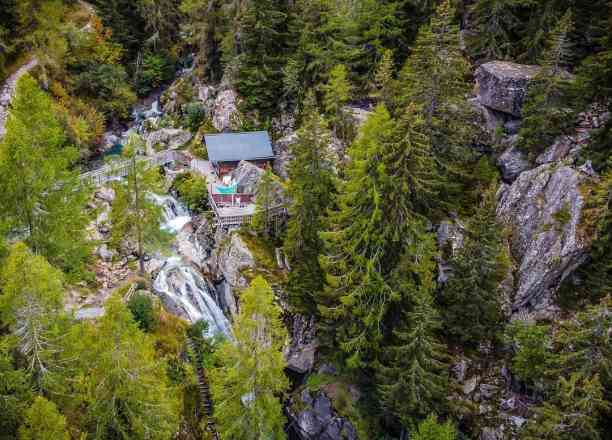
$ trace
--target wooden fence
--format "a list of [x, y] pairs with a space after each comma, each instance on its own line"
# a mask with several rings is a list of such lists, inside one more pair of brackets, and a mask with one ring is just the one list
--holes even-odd
[[[82, 183], [88, 183], [96, 186], [100, 186], [114, 179], [124, 177], [128, 175], [131, 165], [131, 160], [118, 161], [106, 165], [98, 169], [87, 172], [80, 175], [80, 179]], [[180, 152], [173, 150], [164, 150], [153, 156], [143, 157], [137, 159], [139, 163], [143, 162], [149, 167], [164, 165], [179, 161], [183, 161], [184, 157]]]

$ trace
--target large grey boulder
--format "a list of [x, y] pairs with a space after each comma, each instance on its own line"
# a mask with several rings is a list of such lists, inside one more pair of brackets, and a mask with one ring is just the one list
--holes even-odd
[[[305, 388], [296, 399], [297, 401], [288, 409], [289, 417], [298, 437], [302, 440], [357, 440], [357, 433], [350, 421], [337, 415], [328, 396], [323, 392], [312, 393]], [[298, 411], [294, 411], [295, 408], [302, 408]]]
[[493, 61], [482, 65], [477, 70], [475, 75], [477, 83], [477, 92], [478, 98], [481, 104], [491, 109], [518, 117], [521, 115], [521, 110], [527, 91], [529, 83], [539, 71], [539, 66], [517, 64], [504, 61]]
[[254, 194], [257, 192], [257, 188], [264, 173], [264, 170], [249, 162], [245, 161], [241, 161], [235, 169], [230, 174], [232, 179], [238, 184], [237, 189], [239, 193]]
[[228, 283], [230, 287], [239, 288], [247, 287], [248, 283], [247, 279], [242, 275], [244, 270], [256, 268], [256, 263], [254, 257], [238, 233], [233, 233], [219, 240], [218, 247], [215, 251], [215, 262], [217, 275]]
[[188, 130], [169, 128], [163, 128], [147, 135], [146, 139], [147, 153], [149, 154], [153, 154], [157, 151], [169, 149], [178, 149], [184, 145], [192, 139], [192, 135]]
[[530, 164], [525, 154], [513, 144], [516, 142], [511, 141], [509, 147], [501, 154], [497, 160], [497, 164], [501, 171], [503, 180], [508, 183], [512, 183], [521, 173], [530, 168]]
[[554, 294], [564, 279], [585, 260], [590, 244], [589, 237], [581, 230], [582, 210], [585, 202], [580, 187], [592, 178], [571, 167], [552, 164], [548, 164], [522, 173], [512, 185], [503, 184], [498, 192], [497, 214], [499, 219], [509, 227], [511, 232], [510, 251], [516, 261], [515, 284], [516, 288], [512, 304], [512, 311], [516, 313], [533, 312], [546, 314], [554, 310]]
[[212, 122], [214, 127], [219, 131], [226, 131], [239, 128], [237, 126], [238, 111], [237, 104], [237, 93], [231, 89], [227, 89], [219, 92], [216, 97], [213, 108], [213, 115]]

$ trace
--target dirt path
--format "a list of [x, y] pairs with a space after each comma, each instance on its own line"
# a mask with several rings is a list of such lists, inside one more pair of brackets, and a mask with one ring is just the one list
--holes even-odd
[[0, 139], [3, 138], [6, 130], [5, 127], [6, 121], [8, 117], [9, 109], [10, 104], [15, 92], [17, 82], [22, 76], [30, 71], [38, 65], [38, 60], [34, 58], [22, 66], [5, 81], [0, 92]]

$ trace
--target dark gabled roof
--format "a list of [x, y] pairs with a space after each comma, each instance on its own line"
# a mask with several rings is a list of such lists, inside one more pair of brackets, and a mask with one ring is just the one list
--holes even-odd
[[203, 136], [208, 153], [209, 160], [216, 162], [227, 162], [244, 160], [273, 159], [274, 156], [269, 135], [266, 131], [257, 131], [253, 132], [246, 132], [228, 133], [210, 134]]

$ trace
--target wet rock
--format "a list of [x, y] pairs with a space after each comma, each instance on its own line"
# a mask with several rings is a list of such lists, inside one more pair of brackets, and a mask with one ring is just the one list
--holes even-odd
[[155, 154], [155, 152], [168, 149], [178, 149], [184, 145], [192, 139], [192, 135], [188, 130], [169, 128], [163, 128], [147, 135], [146, 139], [147, 153], [150, 154]]
[[539, 66], [523, 65], [510, 62], [500, 61], [493, 61], [481, 65], [477, 70], [475, 74], [477, 85], [477, 93], [479, 102], [483, 105], [491, 109], [518, 117], [521, 115], [521, 109], [525, 99], [529, 83], [539, 71]]
[[294, 407], [306, 407], [298, 411], [294, 412], [292, 407], [289, 408], [289, 417], [295, 429], [297, 436], [302, 440], [357, 440], [357, 433], [351, 422], [344, 418], [337, 415], [333, 409], [331, 401], [324, 392], [311, 393], [305, 388], [296, 399], [300, 401]]
[[316, 352], [318, 344], [315, 338], [315, 329], [313, 317], [308, 318], [302, 315], [293, 315], [291, 318], [291, 342], [286, 348], [284, 353], [287, 361], [287, 368], [297, 373], [304, 374], [310, 372], [314, 365]]
[[526, 311], [539, 311], [546, 313], [554, 311], [553, 296], [563, 280], [578, 266], [585, 260], [590, 244], [589, 238], [580, 232], [581, 215], [584, 202], [580, 187], [589, 177], [570, 167], [548, 164], [522, 173], [512, 185], [503, 185], [498, 192], [497, 214], [499, 219], [511, 229], [510, 251], [517, 264], [515, 285], [516, 289], [512, 306], [513, 312]]
[[236, 92], [230, 89], [220, 91], [216, 97], [213, 108], [213, 119], [212, 117], [213, 126], [219, 131], [225, 131], [238, 129], [238, 123], [237, 119], [239, 115], [237, 105], [237, 96]]
[[504, 152], [497, 160], [497, 164], [499, 167], [502, 174], [502, 177], [505, 182], [511, 183], [525, 170], [529, 169], [530, 165], [524, 153], [520, 149], [513, 145], [504, 151]]

